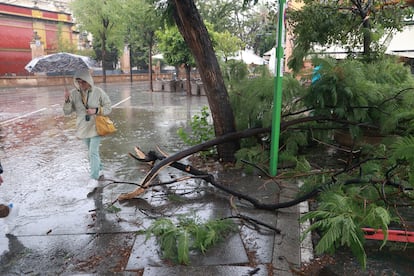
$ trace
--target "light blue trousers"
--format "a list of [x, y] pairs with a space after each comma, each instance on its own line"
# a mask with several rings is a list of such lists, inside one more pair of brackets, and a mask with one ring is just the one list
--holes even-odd
[[90, 174], [91, 178], [96, 179], [100, 178], [99, 177], [99, 172], [102, 168], [102, 166], [100, 158], [99, 150], [101, 138], [100, 136], [94, 136], [96, 137], [86, 138], [84, 140], [88, 148], [88, 154], [90, 166]]

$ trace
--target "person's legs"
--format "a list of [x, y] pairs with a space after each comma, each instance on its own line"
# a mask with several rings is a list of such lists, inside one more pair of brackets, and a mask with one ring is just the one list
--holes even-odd
[[99, 179], [99, 173], [101, 169], [101, 163], [99, 151], [101, 137], [99, 136], [89, 138], [85, 139], [85, 143], [87, 144], [88, 148], [89, 159], [90, 165], [90, 174], [91, 178], [95, 179]]

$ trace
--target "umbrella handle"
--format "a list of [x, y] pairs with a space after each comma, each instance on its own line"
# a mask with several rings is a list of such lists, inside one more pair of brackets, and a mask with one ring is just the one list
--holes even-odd
[[65, 90], [68, 90], [68, 86], [67, 88], [68, 85], [66, 77], [66, 73], [63, 74], [64, 78], [64, 86]]
[[65, 95], [67, 94], [65, 93], [69, 91], [67, 82], [66, 78], [66, 74], [62, 75], [64, 76], [64, 87]]

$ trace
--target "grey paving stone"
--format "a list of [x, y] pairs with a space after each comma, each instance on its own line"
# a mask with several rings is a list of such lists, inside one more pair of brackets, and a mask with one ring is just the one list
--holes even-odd
[[[193, 266], [218, 265], [227, 265], [248, 263], [248, 258], [242, 242], [238, 233], [235, 233], [227, 238], [225, 243], [218, 244], [214, 247], [209, 249], [204, 255], [199, 252], [192, 253], [190, 257], [190, 264]], [[159, 250], [159, 246], [156, 242], [155, 238], [152, 237], [146, 240], [144, 234], [137, 237], [125, 270], [136, 270], [151, 266], [159, 266], [157, 267], [167, 266], [168, 264], [162, 260], [160, 251]]]
[[260, 265], [256, 267], [242, 266], [209, 266], [193, 267], [181, 266], [165, 268], [166, 267], [149, 267], [145, 268], [143, 276], [188, 276], [222, 276], [247, 276], [251, 275], [260, 276], [265, 276], [269, 275], [267, 268], [264, 265]]

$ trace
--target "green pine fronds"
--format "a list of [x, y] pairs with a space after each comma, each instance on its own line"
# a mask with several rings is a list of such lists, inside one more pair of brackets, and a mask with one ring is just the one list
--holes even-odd
[[177, 255], [177, 248], [176, 243], [177, 241], [176, 228], [171, 228], [164, 232], [163, 233], [159, 238], [161, 241], [161, 250], [163, 253], [163, 257], [166, 259], [172, 259], [176, 257]]
[[382, 229], [382, 230], [384, 234], [384, 239], [381, 248], [385, 245], [388, 238], [388, 226], [391, 222], [391, 218], [389, 213], [385, 208], [371, 204], [368, 208], [366, 215], [363, 219], [361, 223], [364, 224], [368, 225], [373, 228], [376, 229]]
[[353, 254], [357, 259], [361, 266], [365, 269], [366, 267], [367, 256], [363, 246], [363, 242], [364, 238], [362, 231], [358, 231], [361, 229], [359, 228], [354, 230], [356, 231], [351, 231], [350, 234], [349, 241], [350, 239], [349, 246]]
[[392, 160], [404, 160], [408, 161], [411, 165], [414, 165], [414, 136], [406, 136], [408, 137], [403, 137], [396, 141], [392, 146], [393, 152], [392, 157], [391, 155]]
[[[356, 203], [352, 198], [340, 189], [336, 189], [335, 193], [331, 191], [324, 191], [321, 195], [320, 205], [317, 210], [308, 213], [301, 217], [301, 222], [308, 220], [314, 221], [311, 225], [305, 232], [306, 234], [310, 231], [319, 230], [322, 234], [321, 238], [314, 250], [319, 254], [326, 252], [330, 253], [334, 253], [336, 249], [344, 246], [349, 247], [358, 260], [362, 267], [366, 268], [366, 261], [367, 257], [364, 248], [364, 234], [361, 227], [372, 227], [377, 229], [381, 228], [386, 234], [391, 219], [388, 210], [382, 207], [371, 204], [366, 208], [361, 204]], [[387, 238], [386, 236], [381, 246], [385, 245]]]
[[302, 132], [296, 131], [292, 131], [282, 135], [282, 140], [285, 145], [286, 149], [287, 152], [296, 155], [298, 152], [300, 148], [308, 144], [308, 135], [306, 132], [300, 131]]
[[186, 228], [182, 228], [180, 232], [176, 234], [178, 235], [177, 243], [178, 259], [178, 263], [188, 265], [189, 263], [189, 253], [190, 243], [191, 237], [189, 232]]
[[[210, 114], [206, 105], [201, 108], [200, 114], [197, 114], [192, 117], [190, 124], [191, 131], [187, 132], [184, 128], [180, 128], [176, 131], [178, 135], [184, 143], [191, 146], [199, 144], [205, 142], [214, 138], [214, 129], [213, 125], [210, 121]], [[199, 153], [202, 157], [206, 157], [213, 156], [216, 152], [216, 148], [214, 147], [207, 150]]]
[[159, 236], [161, 235], [170, 229], [175, 227], [171, 220], [165, 219], [157, 219], [147, 231], [147, 239], [149, 238], [151, 234], [155, 234], [153, 235]]
[[146, 231], [147, 235], [147, 239], [152, 235], [156, 236], [157, 241], [160, 245], [163, 254], [163, 258], [171, 260], [181, 264], [187, 265], [190, 263], [189, 256], [190, 250], [196, 249], [204, 253], [210, 248], [223, 240], [226, 234], [236, 229], [236, 227], [232, 220], [228, 219], [224, 220], [210, 220], [204, 223], [199, 222], [197, 218], [180, 217], [177, 226], [171, 220], [163, 218], [155, 221], [150, 228]]
[[390, 161], [394, 164], [399, 164], [398, 175], [400, 181], [402, 181], [408, 186], [414, 187], [414, 136], [404, 136], [406, 137], [401, 137], [396, 140], [391, 146], [392, 152], [390, 156]]
[[205, 253], [209, 247], [210, 247], [218, 241], [217, 231], [213, 228], [215, 227], [209, 227], [208, 225], [204, 225], [204, 227], [199, 228], [197, 232], [194, 234], [196, 234], [196, 238], [194, 244], [195, 248], [199, 249], [202, 253]]
[[390, 132], [395, 130], [398, 125], [402, 125], [404, 121], [405, 123], [407, 129], [406, 132], [411, 134], [414, 130], [414, 125], [412, 125], [412, 121], [414, 120], [414, 111], [409, 110], [409, 111], [402, 109], [403, 110], [397, 109], [393, 112], [393, 116], [384, 116], [383, 124], [381, 126], [381, 130], [385, 133], [390, 133]]
[[177, 254], [177, 249], [175, 245], [176, 243], [176, 238], [175, 233], [177, 229], [175, 225], [171, 221], [167, 219], [159, 219], [153, 223], [151, 227], [146, 231], [146, 239], [148, 239], [152, 234], [158, 237], [160, 242], [161, 249], [163, 253], [163, 257], [167, 259], [174, 258]]

